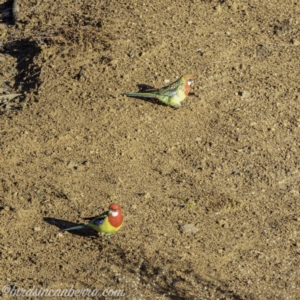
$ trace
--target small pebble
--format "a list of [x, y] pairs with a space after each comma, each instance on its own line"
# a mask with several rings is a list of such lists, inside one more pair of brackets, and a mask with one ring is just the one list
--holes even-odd
[[300, 44], [300, 40], [294, 39], [293, 38], [293, 43], [295, 46], [299, 46]]
[[147, 191], [144, 195], [145, 200], [146, 199], [150, 199], [151, 198], [151, 194], [148, 192]]
[[224, 228], [228, 228], [229, 227], [228, 223], [225, 219], [221, 219], [221, 220], [217, 222], [220, 226]]
[[299, 194], [300, 194], [298, 190], [294, 190], [294, 189], [290, 191], [291, 194], [295, 196], [299, 196]]
[[198, 232], [200, 230], [192, 224], [185, 224], [180, 227], [182, 233], [187, 234], [194, 234]]
[[251, 93], [248, 91], [241, 91], [243, 92], [239, 92], [239, 96], [240, 95], [242, 99], [247, 99], [251, 97]]

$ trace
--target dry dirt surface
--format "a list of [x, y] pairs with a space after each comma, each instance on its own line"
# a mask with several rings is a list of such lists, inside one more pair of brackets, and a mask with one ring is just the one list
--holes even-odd
[[[6, 292], [24, 289], [86, 289], [102, 291], [123, 291], [123, 299], [227, 299], [300, 299], [300, 114], [299, 105], [300, 1], [277, 1], [133, 0], [59, 0], [19, 0], [19, 16], [15, 25], [11, 12], [12, 2], [1, 1], [0, 6], [2, 17], [0, 25], [0, 261], [0, 281], [3, 299], [16, 299], [17, 295]], [[190, 94], [179, 110], [152, 101], [126, 97], [125, 93], [139, 90], [140, 85], [161, 87], [187, 73], [194, 74], [195, 81]], [[60, 233], [60, 229], [86, 222], [84, 218], [103, 213], [113, 201], [120, 204], [125, 216], [123, 228], [109, 240], [87, 230]], [[95, 299], [92, 294], [80, 294], [79, 299]], [[112, 299], [105, 293], [96, 299]]]

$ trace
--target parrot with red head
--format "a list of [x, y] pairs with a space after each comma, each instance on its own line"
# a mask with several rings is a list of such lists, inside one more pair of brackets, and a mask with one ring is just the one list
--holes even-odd
[[193, 75], [182, 75], [178, 80], [171, 84], [165, 87], [156, 90], [152, 90], [144, 92], [126, 93], [127, 96], [132, 97], [153, 98], [158, 100], [170, 106], [177, 108], [181, 107], [181, 102], [187, 97], [190, 91], [191, 86], [194, 81]]
[[93, 219], [87, 224], [77, 226], [68, 228], [62, 230], [62, 232], [87, 228], [91, 228], [98, 232], [102, 235], [110, 235], [116, 232], [122, 227], [123, 221], [123, 216], [121, 208], [118, 204], [113, 203], [109, 206], [109, 210], [108, 211], [103, 213], [99, 216]]

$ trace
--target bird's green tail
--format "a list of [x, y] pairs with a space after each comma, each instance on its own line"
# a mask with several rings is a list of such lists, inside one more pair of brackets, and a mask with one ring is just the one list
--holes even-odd
[[157, 95], [152, 93], [141, 93], [138, 92], [134, 93], [126, 93], [126, 96], [133, 97], [137, 97], [152, 98], [157, 98]]
[[73, 230], [75, 230], [82, 229], [86, 227], [85, 225], [79, 225], [81, 226], [69, 227], [71, 228], [62, 229], [62, 232]]

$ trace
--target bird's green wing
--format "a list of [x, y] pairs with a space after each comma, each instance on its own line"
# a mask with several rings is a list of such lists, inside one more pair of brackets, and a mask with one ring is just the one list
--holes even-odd
[[179, 86], [180, 88], [181, 82], [181, 78], [173, 83], [165, 87], [163, 87], [157, 91], [158, 94], [164, 96], [171, 97], [177, 93]]
[[91, 224], [96, 225], [98, 226], [102, 224], [107, 216], [108, 216], [108, 212], [109, 211], [105, 212], [93, 219], [88, 223]]

